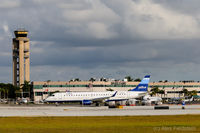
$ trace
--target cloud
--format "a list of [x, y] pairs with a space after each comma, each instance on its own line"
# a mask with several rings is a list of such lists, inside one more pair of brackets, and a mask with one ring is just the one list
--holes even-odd
[[13, 31], [19, 28], [26, 28], [29, 32], [28, 36], [31, 41], [31, 79], [34, 80], [66, 80], [75, 77], [86, 79], [103, 76], [117, 78], [122, 78], [127, 75], [132, 75], [138, 77], [142, 77], [146, 74], [153, 74], [154, 80], [158, 80], [164, 78], [170, 80], [177, 80], [185, 78], [197, 79], [200, 73], [197, 69], [193, 74], [191, 70], [199, 68], [199, 44], [200, 18], [197, 7], [200, 3], [197, 1], [191, 2], [175, 0], [173, 2], [169, 1], [143, 0], [88, 0], [61, 0], [57, 1], [51, 0], [46, 1], [38, 0], [31, 0], [27, 1], [19, 0], [15, 1], [11, 0], [3, 0], [0, 6], [0, 14], [1, 20], [0, 25], [0, 60], [1, 62], [0, 67], [4, 67], [0, 72], [1, 78], [8, 77], [4, 81], [11, 81], [10, 76], [5, 76], [6, 71], [7, 75], [11, 73], [12, 58], [11, 54]]
[[[127, 32], [132, 38], [153, 39], [172, 39], [199, 38], [199, 25], [198, 21], [196, 21], [195, 17], [190, 15], [181, 13], [174, 10], [169, 10], [165, 8], [165, 7], [150, 0], [150, 1], [143, 0], [137, 1], [132, 1], [127, 0], [126, 2], [119, 1], [118, 0], [114, 6], [114, 9], [116, 13], [121, 16], [121, 25], [124, 30], [124, 32]], [[113, 1], [108, 1], [110, 2], [106, 2], [107, 6], [112, 6], [113, 8]]]
[[0, 9], [11, 8], [15, 8], [20, 6], [20, 4], [19, 0], [1, 0]]
[[3, 25], [4, 32], [7, 33], [8, 33], [9, 30], [8, 25]]
[[117, 15], [109, 8], [103, 3], [101, 1], [97, 0], [98, 1], [78, 1], [62, 4], [59, 5], [63, 10], [62, 14], [64, 18], [64, 22], [68, 22], [64, 25], [66, 26], [66, 31], [70, 34], [77, 35], [78, 37], [89, 38], [104, 39], [108, 39], [116, 37], [117, 33], [113, 31], [112, 30], [112, 25], [116, 23], [120, 17]]
[[[42, 13], [35, 16], [33, 21], [38, 25], [33, 31], [33, 36], [41, 40], [46, 40], [57, 41], [57, 40], [65, 42], [64, 46], [69, 45], [78, 45], [78, 43], [82, 42], [81, 46], [82, 45], [89, 45], [95, 42], [97, 46], [98, 45], [102, 45], [111, 41], [118, 44], [119, 40], [125, 44], [129, 41], [130, 42], [141, 40], [152, 40], [161, 39], [165, 40], [184, 39], [199, 39], [199, 21], [195, 15], [188, 14], [174, 10], [170, 10], [163, 5], [150, 0], [150, 1], [143, 0], [139, 1], [135, 1], [127, 0], [123, 2], [119, 0], [112, 1], [87, 1], [77, 0], [75, 1], [64, 1], [55, 4], [53, 1], [48, 2], [48, 3], [44, 1], [43, 4], [51, 6], [55, 5], [51, 11], [47, 10], [48, 6], [43, 7]], [[44, 30], [41, 35], [37, 34], [42, 26]], [[47, 16], [46, 15], [49, 11], [50, 16], [43, 18], [39, 15]], [[57, 32], [57, 36], [49, 33]], [[39, 12], [42, 9], [38, 8]]]

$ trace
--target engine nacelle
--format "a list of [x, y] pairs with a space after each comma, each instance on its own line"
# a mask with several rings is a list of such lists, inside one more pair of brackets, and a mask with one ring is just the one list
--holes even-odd
[[116, 106], [116, 102], [114, 101], [109, 101], [108, 104], [109, 108], [115, 108]]
[[83, 105], [91, 105], [92, 103], [92, 101], [90, 100], [83, 100]]

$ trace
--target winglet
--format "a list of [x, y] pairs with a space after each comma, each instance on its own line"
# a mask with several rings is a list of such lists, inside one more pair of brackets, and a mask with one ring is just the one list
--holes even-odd
[[117, 90], [116, 92], [110, 97], [115, 97], [116, 93], [117, 95]]

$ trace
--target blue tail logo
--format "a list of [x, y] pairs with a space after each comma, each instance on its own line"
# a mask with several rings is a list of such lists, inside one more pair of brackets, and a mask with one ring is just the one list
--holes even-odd
[[137, 87], [131, 90], [132, 91], [148, 91], [148, 86], [150, 78], [150, 75], [146, 75], [142, 80]]

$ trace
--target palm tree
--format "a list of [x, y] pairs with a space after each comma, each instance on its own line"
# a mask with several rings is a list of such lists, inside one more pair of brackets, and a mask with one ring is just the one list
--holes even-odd
[[0, 90], [0, 100], [1, 98], [3, 89], [1, 87]]
[[128, 83], [130, 81], [132, 81], [134, 80], [130, 77], [132, 76], [126, 76], [125, 79], [127, 79]]
[[13, 84], [8, 84], [0, 83], [0, 98], [3, 98], [4, 95], [4, 98], [15, 98], [16, 96], [16, 95], [15, 91], [19, 89], [20, 88], [12, 85]]
[[95, 78], [91, 78], [88, 80], [94, 82], [96, 79]]
[[7, 89], [5, 90], [6, 94], [6, 99], [8, 99], [9, 91], [9, 89]]
[[184, 88], [182, 92], [183, 92], [184, 96], [188, 96], [189, 95], [189, 91], [188, 90]]
[[30, 97], [31, 86], [29, 81], [24, 81], [24, 83], [22, 87], [23, 94], [24, 92], [26, 97], [27, 93], [28, 93], [28, 97]]
[[115, 91], [113, 89], [109, 88], [110, 89], [106, 89], [106, 91]]
[[158, 92], [159, 94], [159, 90], [160, 91], [158, 87], [156, 87], [158, 86], [154, 87], [150, 90], [151, 92], [150, 96], [151, 94], [151, 96], [155, 95], [155, 97]]
[[133, 81], [137, 82], [141, 82], [141, 80], [142, 79], [138, 78]]
[[6, 93], [6, 89], [4, 87], [2, 90], [4, 98], [5, 101], [5, 99], [6, 95], [5, 97]]
[[194, 90], [190, 92], [190, 96], [192, 96], [197, 95], [197, 91], [195, 90]]
[[78, 78], [76, 78], [75, 81], [82, 81]]
[[165, 91], [163, 90], [159, 90], [159, 92], [157, 93], [161, 94], [161, 99], [164, 93], [165, 95]]

